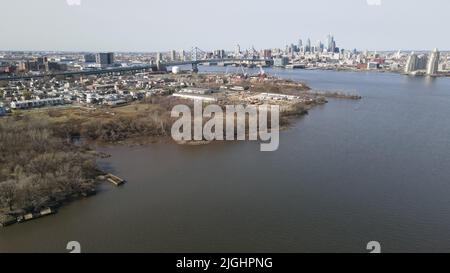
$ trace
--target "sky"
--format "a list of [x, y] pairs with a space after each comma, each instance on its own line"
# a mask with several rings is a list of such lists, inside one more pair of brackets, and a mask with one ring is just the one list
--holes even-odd
[[0, 30], [0, 50], [87, 51], [126, 51], [149, 52], [188, 49], [196, 46], [204, 50], [224, 49], [233, 50], [238, 43], [243, 50], [253, 47], [257, 49], [280, 47], [284, 48], [287, 44], [296, 43], [301, 38], [305, 41], [309, 36], [314, 45], [318, 39], [324, 41], [328, 34], [333, 34], [338, 46], [345, 49], [374, 50], [430, 50], [435, 47], [445, 51], [450, 49], [449, 21], [450, 1], [444, 0], [269, 0], [103, 0], [0, 0], [1, 19]]

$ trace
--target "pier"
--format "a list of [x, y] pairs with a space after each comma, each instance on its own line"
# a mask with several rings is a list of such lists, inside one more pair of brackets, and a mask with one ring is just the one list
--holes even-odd
[[98, 179], [103, 181], [107, 181], [116, 186], [120, 186], [124, 184], [126, 181], [123, 179], [117, 176], [110, 173], [105, 173], [102, 175], [98, 176]]

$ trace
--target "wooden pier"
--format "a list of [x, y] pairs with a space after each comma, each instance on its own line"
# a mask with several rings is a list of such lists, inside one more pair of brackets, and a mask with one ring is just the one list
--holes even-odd
[[103, 181], [107, 181], [111, 183], [116, 186], [120, 186], [127, 182], [123, 179], [117, 176], [110, 173], [105, 172], [99, 169], [97, 169], [97, 170], [100, 175], [96, 177], [98, 178], [96, 179]]
[[106, 180], [115, 185], [115, 186], [119, 186], [123, 185], [126, 181], [123, 179], [119, 177], [109, 173], [105, 175]]

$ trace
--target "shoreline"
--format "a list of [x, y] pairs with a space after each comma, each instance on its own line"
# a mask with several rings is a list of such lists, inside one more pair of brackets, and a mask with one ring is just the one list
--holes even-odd
[[[171, 101], [169, 97], [162, 97], [156, 104], [150, 103], [138, 103], [115, 108], [84, 109], [80, 108], [74, 109], [70, 108], [52, 109], [36, 112], [20, 111], [21, 115], [14, 115], [8, 118], [21, 124], [26, 128], [27, 124], [33, 124], [34, 120], [45, 121], [42, 130], [50, 130], [60, 141], [66, 139], [65, 146], [69, 149], [95, 159], [95, 170], [87, 177], [85, 188], [81, 187], [73, 192], [68, 194], [63, 191], [52, 197], [47, 201], [33, 208], [10, 206], [9, 210], [5, 208], [0, 213], [0, 226], [4, 227], [17, 223], [21, 223], [51, 215], [56, 214], [59, 208], [77, 200], [97, 194], [100, 183], [106, 182], [118, 186], [123, 185], [126, 180], [98, 169], [97, 159], [111, 156], [100, 151], [101, 147], [110, 147], [118, 145], [136, 146], [147, 145], [157, 142], [192, 146], [205, 145], [218, 141], [188, 141], [176, 142], [169, 135], [170, 119], [165, 120], [163, 115], [159, 117], [161, 122], [166, 121], [166, 126], [158, 123], [147, 125], [147, 117], [159, 111], [168, 116], [171, 104], [179, 101]], [[280, 131], [289, 130], [294, 122], [303, 116], [308, 114], [309, 110], [316, 106], [325, 104], [329, 102], [324, 98], [348, 99], [359, 100], [362, 96], [346, 94], [341, 92], [325, 92], [313, 91], [303, 83], [283, 79], [279, 79], [267, 84], [255, 84], [253, 93], [234, 93], [227, 102], [232, 104], [237, 102], [246, 104], [246, 100], [251, 99], [256, 94], [274, 89], [280, 94], [289, 94], [294, 93], [307, 98], [304, 103], [299, 104], [291, 102], [281, 102], [283, 109], [280, 113]], [[138, 128], [131, 131], [129, 125]], [[140, 117], [142, 122], [137, 121], [135, 117]], [[242, 100], [242, 94], [247, 94]], [[161, 107], [166, 104], [166, 108]]]
[[[16, 211], [4, 212], [0, 212], [0, 227], [7, 227], [16, 224], [24, 223], [44, 217], [53, 215], [58, 213], [58, 210], [63, 207], [79, 200], [91, 197], [99, 193], [100, 184], [104, 183], [108, 183], [114, 186], [118, 187], [124, 185], [127, 181], [113, 174], [109, 173], [99, 170], [100, 175], [96, 177], [96, 184], [92, 187], [87, 188], [79, 193], [66, 196], [61, 196], [60, 200], [55, 200], [47, 204], [40, 209], [29, 211], [24, 211], [21, 209]], [[96, 153], [100, 152], [95, 151]]]
[[[109, 183], [117, 186], [121, 186], [127, 181], [110, 173], [97, 169], [99, 174], [95, 179], [95, 186], [86, 189], [78, 194], [63, 196], [58, 200], [53, 201], [52, 204], [45, 205], [42, 209], [30, 211], [25, 211], [21, 209], [4, 213], [0, 213], [0, 227], [7, 227], [15, 224], [24, 223], [29, 221], [56, 214], [58, 213], [58, 209], [73, 202], [96, 195], [101, 183]], [[103, 152], [98, 149], [113, 147], [119, 145], [124, 145], [128, 147], [151, 145], [155, 143], [166, 143], [170, 145], [181, 145], [192, 146], [207, 145], [212, 143], [221, 142], [220, 140], [206, 141], [208, 140], [175, 141], [169, 136], [133, 136], [126, 139], [116, 142], [86, 141], [86, 145], [90, 148], [85, 152], [97, 158], [107, 158], [112, 156]], [[321, 104], [317, 104], [299, 113], [289, 113], [283, 112], [281, 116], [287, 120], [286, 124], [280, 127], [279, 131], [285, 131], [290, 129], [293, 123], [303, 116], [308, 115], [310, 109]], [[248, 134], [246, 134], [246, 139], [248, 138]]]

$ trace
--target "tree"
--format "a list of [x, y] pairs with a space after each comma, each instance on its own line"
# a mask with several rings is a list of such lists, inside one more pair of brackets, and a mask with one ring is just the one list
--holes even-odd
[[17, 190], [16, 187], [16, 183], [12, 180], [8, 180], [0, 183], [0, 202], [3, 207], [7, 207], [11, 212], [13, 209], [13, 205], [15, 202]]

